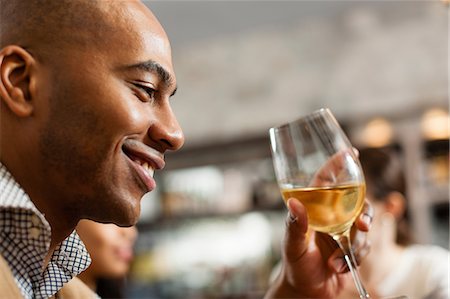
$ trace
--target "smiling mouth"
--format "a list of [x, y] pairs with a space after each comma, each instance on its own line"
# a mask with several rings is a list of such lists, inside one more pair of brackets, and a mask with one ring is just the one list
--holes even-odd
[[148, 162], [140, 159], [140, 158], [133, 156], [127, 155], [130, 159], [131, 160], [135, 163], [140, 165], [147, 174], [151, 177], [153, 177], [155, 170]]
[[156, 169], [162, 169], [165, 163], [164, 162], [163, 155], [159, 152], [138, 141], [134, 140], [126, 140], [123, 145], [122, 149], [124, 153], [132, 163], [131, 164], [133, 168], [148, 191], [152, 191], [156, 187], [156, 183], [153, 177], [154, 173]]

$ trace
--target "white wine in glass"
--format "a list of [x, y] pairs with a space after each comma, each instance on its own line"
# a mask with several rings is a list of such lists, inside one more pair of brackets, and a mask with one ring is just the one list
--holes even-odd
[[350, 270], [360, 297], [364, 299], [370, 298], [360, 279], [350, 241], [350, 229], [363, 208], [365, 193], [365, 183], [363, 174], [360, 164], [351, 144], [329, 109], [322, 109], [297, 120], [269, 130], [274, 168], [279, 186], [285, 202], [290, 198], [294, 198], [302, 202], [307, 210], [309, 227], [317, 231], [329, 234], [338, 244], [344, 253], [344, 257]]
[[339, 234], [348, 230], [352, 225], [356, 218], [360, 213], [364, 203], [365, 188], [365, 184], [353, 184], [334, 187], [314, 187], [283, 189], [281, 190], [283, 198], [286, 203], [289, 198], [296, 198], [306, 207], [308, 214], [309, 225], [312, 229], [332, 235]]

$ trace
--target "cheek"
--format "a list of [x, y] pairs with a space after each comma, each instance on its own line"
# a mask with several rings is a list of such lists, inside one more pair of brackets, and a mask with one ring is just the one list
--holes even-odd
[[[77, 174], [86, 169], [91, 172], [98, 168], [101, 161], [119, 145], [124, 136], [137, 134], [141, 134], [147, 126], [150, 112], [148, 107], [141, 102], [130, 92], [123, 89], [101, 93], [87, 94], [80, 98], [70, 98], [65, 92], [54, 99], [48, 122], [41, 140], [42, 153], [47, 159], [47, 163], [66, 169], [75, 169]], [[72, 165], [75, 161], [85, 165]], [[59, 101], [64, 97], [67, 101]], [[94, 169], [89, 169], [91, 165]]]
[[138, 110], [140, 109], [132, 109], [134, 110], [130, 110], [130, 112], [127, 116], [126, 121], [126, 125], [127, 125], [129, 129], [128, 134], [140, 134], [145, 133], [146, 128], [148, 123], [148, 119], [146, 118], [144, 113], [144, 109]]
[[103, 96], [96, 105], [92, 108], [97, 115], [98, 120], [96, 128], [89, 128], [92, 130], [90, 134], [94, 133], [98, 134], [99, 141], [108, 142], [109, 150], [114, 151], [119, 151], [116, 147], [121, 145], [123, 139], [129, 136], [141, 135], [145, 134], [151, 117], [152, 110], [150, 104], [141, 102], [132, 92], [127, 86], [123, 86], [115, 90], [111, 90], [107, 96]]
[[[69, 106], [57, 105], [51, 112], [46, 126], [41, 136], [39, 144], [41, 155], [43, 159], [44, 171], [48, 177], [52, 177], [56, 174], [64, 177], [62, 181], [74, 183], [79, 181], [83, 181], [81, 174], [90, 180], [90, 175], [94, 173], [102, 159], [102, 153], [105, 149], [105, 143], [99, 137], [99, 123], [97, 118], [89, 111], [79, 107], [78, 108]], [[58, 182], [58, 177], [54, 179]]]
[[70, 206], [74, 213], [88, 214], [95, 219], [116, 220], [123, 218], [120, 222], [128, 224], [135, 223], [128, 218], [135, 217], [138, 213], [139, 205], [137, 200], [128, 200], [141, 197], [140, 190], [136, 191], [135, 183], [131, 181], [129, 168], [121, 150], [121, 145], [125, 137], [145, 137], [153, 111], [151, 104], [141, 102], [123, 82], [109, 80], [110, 88], [93, 86], [87, 77], [82, 84], [80, 83], [72, 89], [57, 85], [50, 99], [50, 110], [49, 117], [39, 138], [39, 153], [38, 162], [53, 195], [68, 198], [62, 204]]
[[146, 132], [151, 117], [152, 111], [151, 107], [149, 103], [144, 103], [138, 100], [135, 95], [126, 94], [123, 98], [127, 100], [125, 100], [115, 106], [114, 117], [113, 123], [110, 123], [118, 128], [118, 132], [120, 132], [124, 135], [142, 134], [142, 133]]

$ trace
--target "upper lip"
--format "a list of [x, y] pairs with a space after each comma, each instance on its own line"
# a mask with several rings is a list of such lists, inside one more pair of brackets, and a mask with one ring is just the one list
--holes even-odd
[[122, 147], [126, 155], [130, 157], [131, 159], [136, 158], [143, 162], [146, 162], [150, 166], [155, 169], [163, 169], [165, 165], [164, 156], [162, 153], [138, 141], [130, 139], [125, 141]]

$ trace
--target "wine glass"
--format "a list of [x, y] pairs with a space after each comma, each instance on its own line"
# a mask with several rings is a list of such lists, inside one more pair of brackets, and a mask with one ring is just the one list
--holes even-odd
[[276, 176], [283, 198], [286, 203], [289, 198], [294, 198], [302, 202], [307, 210], [309, 227], [317, 231], [329, 234], [338, 244], [344, 254], [344, 258], [349, 268], [361, 299], [371, 298], [363, 285], [358, 272], [355, 259], [350, 241], [350, 228], [363, 208], [365, 193], [365, 183], [363, 173], [358, 159], [354, 152], [351, 144], [329, 109], [321, 109], [297, 120], [269, 130], [273, 161]]

